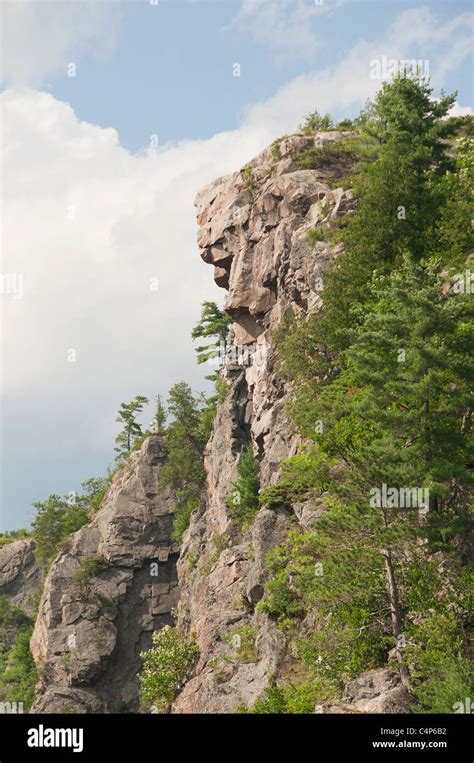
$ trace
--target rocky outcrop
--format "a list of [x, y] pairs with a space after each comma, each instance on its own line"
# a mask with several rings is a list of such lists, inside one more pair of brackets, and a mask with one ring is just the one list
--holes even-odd
[[[214, 267], [215, 282], [227, 290], [225, 308], [234, 320], [228, 345], [223, 352], [221, 374], [227, 389], [217, 409], [212, 435], [205, 452], [207, 482], [200, 508], [194, 512], [179, 550], [172, 541], [173, 494], [158, 485], [158, 476], [167, 456], [160, 436], [151, 436], [116, 475], [100, 509], [88, 525], [73, 535], [55, 560], [46, 579], [31, 647], [42, 676], [34, 712], [118, 712], [139, 710], [137, 677], [141, 652], [151, 645], [151, 632], [173, 622], [176, 605], [178, 631], [194, 638], [200, 653], [191, 677], [184, 685], [171, 708], [174, 713], [223, 713], [235, 711], [241, 704], [252, 705], [273, 679], [284, 682], [295, 668], [284, 634], [257, 606], [263, 595], [268, 573], [267, 556], [285, 538], [289, 529], [312, 529], [322, 508], [309, 502], [296, 505], [294, 511], [261, 509], [247, 529], [236, 522], [227, 503], [236, 479], [239, 460], [250, 443], [259, 464], [262, 489], [278, 482], [282, 462], [297, 451], [300, 441], [285, 411], [291, 392], [275, 371], [274, 333], [288, 314], [303, 318], [320, 309], [326, 271], [343, 249], [332, 238], [334, 220], [355, 210], [354, 200], [340, 180], [350, 172], [351, 154], [332, 149], [347, 134], [332, 130], [315, 136], [293, 135], [271, 146], [240, 171], [209, 184], [196, 199], [201, 257]], [[341, 700], [324, 703], [315, 712], [404, 712], [408, 699], [390, 668], [366, 672], [348, 685]], [[301, 163], [302, 151], [312, 161]]]
[[405, 713], [409, 711], [412, 700], [408, 692], [400, 683], [398, 672], [390, 668], [381, 668], [374, 670], [366, 671], [347, 684], [343, 696], [340, 700], [328, 702], [316, 707], [316, 712], [325, 714], [344, 713]]
[[34, 545], [32, 541], [27, 539], [22, 539], [6, 544], [0, 551], [0, 596], [6, 596], [11, 604], [20, 608], [32, 618], [36, 610], [37, 598], [41, 583], [41, 568], [36, 562], [34, 554]]
[[[205, 188], [197, 197], [198, 239], [204, 261], [214, 266], [216, 282], [228, 290], [225, 307], [236, 322], [222, 372], [229, 388], [224, 401], [220, 404], [205, 458], [207, 474], [207, 494], [200, 511], [194, 514], [185, 536], [178, 566], [180, 593], [178, 626], [195, 636], [201, 655], [193, 678], [184, 687], [174, 705], [173, 712], [232, 712], [241, 704], [252, 704], [273, 677], [279, 676], [287, 660], [285, 637], [275, 624], [255, 608], [263, 593], [267, 574], [266, 557], [271, 550], [283, 540], [290, 526], [296, 528], [295, 518], [282, 511], [260, 510], [247, 533], [236, 526], [226, 503], [235, 480], [237, 461], [249, 441], [259, 461], [262, 488], [277, 482], [282, 461], [295, 452], [299, 442], [285, 410], [289, 392], [274, 371], [273, 332], [288, 311], [302, 317], [320, 308], [325, 270], [342, 249], [327, 240], [333, 219], [354, 209], [350, 192], [336, 185], [338, 177], [348, 168], [335, 161], [332, 166], [303, 170], [295, 165], [295, 155], [300, 151], [340, 140], [345, 134], [330, 132], [313, 137], [293, 136], [266, 150], [242, 171], [220, 179]], [[302, 506], [298, 512], [300, 527], [312, 526], [312, 507]], [[317, 227], [319, 234], [308, 233]]]
[[152, 632], [173, 621], [172, 611], [177, 602], [176, 562], [178, 549], [172, 541], [173, 497], [169, 490], [158, 486], [158, 475], [167, 458], [161, 437], [153, 436], [145, 440], [140, 450], [132, 454], [126, 466], [116, 473], [101, 507], [89, 524], [72, 535], [51, 566], [46, 579], [31, 644], [32, 654], [42, 676], [37, 699], [31, 712], [116, 712], [135, 711], [139, 708], [137, 672], [140, 666], [140, 652], [150, 647]]

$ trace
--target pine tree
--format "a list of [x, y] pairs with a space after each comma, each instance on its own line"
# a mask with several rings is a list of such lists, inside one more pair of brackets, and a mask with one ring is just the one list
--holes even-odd
[[232, 485], [227, 503], [234, 519], [245, 526], [251, 522], [259, 508], [260, 470], [260, 465], [253, 453], [252, 445], [248, 445], [241, 455], [237, 465], [237, 470], [238, 478]]
[[143, 434], [141, 426], [136, 420], [138, 414], [142, 413], [144, 405], [148, 404], [149, 400], [146, 396], [137, 395], [130, 403], [122, 403], [120, 407], [116, 421], [123, 424], [123, 430], [116, 436], [115, 441], [119, 447], [114, 448], [118, 454], [115, 460], [119, 461], [128, 456], [133, 447], [135, 440]]
[[195, 398], [188, 384], [181, 382], [171, 388], [168, 399], [168, 410], [172, 419], [166, 430], [165, 436], [168, 453], [168, 460], [160, 473], [160, 484], [172, 486], [177, 498], [174, 522], [174, 537], [177, 542], [181, 541], [184, 532], [189, 524], [190, 515], [199, 504], [205, 477], [203, 458], [205, 441], [202, 430], [202, 414], [199, 399]]
[[162, 402], [160, 395], [157, 395], [155, 399], [156, 405], [155, 412], [152, 423], [150, 429], [156, 434], [163, 434], [165, 430], [166, 416], [166, 410]]
[[[314, 540], [316, 555], [336, 575], [312, 586], [313, 603], [321, 608], [325, 600], [331, 611], [351, 593], [356, 597], [349, 609], [343, 607], [342, 621], [354, 616], [354, 624], [371, 634], [376, 623], [383, 624], [380, 637], [387, 633], [388, 615], [402, 682], [408, 687], [410, 683], [405, 657], [398, 643], [409, 627], [406, 614], [407, 591], [400, 591], [409, 559], [416, 560], [422, 542], [425, 556], [418, 564], [428, 563], [430, 552], [441, 549], [448, 555], [454, 543], [467, 536], [469, 495], [472, 488], [472, 409], [474, 309], [470, 295], [443, 292], [443, 279], [427, 266], [422, 267], [408, 258], [400, 269], [375, 281], [349, 348], [340, 356], [341, 372], [327, 385], [313, 379], [291, 408], [302, 432], [315, 441], [317, 450], [329, 460], [329, 470], [322, 461], [313, 460], [315, 487], [324, 480], [326, 490], [333, 498], [330, 510], [320, 521]], [[321, 647], [321, 638], [344, 640], [349, 634], [333, 615], [332, 625], [312, 640]], [[371, 600], [377, 620], [360, 618]], [[365, 590], [369, 600], [357, 602], [357, 590]], [[314, 421], [323, 423], [322, 431], [314, 432]], [[384, 484], [389, 491], [387, 500], [381, 498]], [[291, 479], [287, 472], [285, 479], [287, 494]], [[383, 604], [385, 616], [379, 614]]]
[[[191, 335], [193, 340], [200, 338], [209, 338], [213, 340], [209, 344], [200, 346], [196, 348], [197, 358], [198, 363], [201, 364], [218, 357], [221, 355], [221, 363], [225, 356], [226, 341], [230, 325], [232, 320], [228, 314], [218, 308], [215, 302], [205, 301], [202, 306], [201, 316], [199, 321], [192, 331]], [[205, 378], [213, 380], [217, 379], [217, 374], [212, 374]]]
[[431, 98], [432, 90], [423, 78], [402, 75], [386, 83], [378, 94], [363, 127], [377, 136], [380, 142], [376, 160], [366, 163], [360, 170], [354, 185], [354, 191], [359, 200], [358, 210], [343, 233], [346, 252], [325, 280], [324, 299], [325, 305], [322, 323], [327, 339], [337, 349], [349, 346], [351, 335], [351, 327], [357, 320], [356, 305], [364, 303], [373, 273], [385, 274], [398, 264], [407, 250], [418, 261], [436, 254], [436, 230], [444, 200], [440, 180], [456, 166], [450, 150], [450, 142], [459, 126], [459, 121], [444, 119], [455, 100], [456, 94], [435, 99]]

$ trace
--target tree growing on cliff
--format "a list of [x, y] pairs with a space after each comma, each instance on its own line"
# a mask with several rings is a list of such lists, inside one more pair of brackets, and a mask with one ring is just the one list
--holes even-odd
[[88, 522], [91, 516], [99, 507], [107, 491], [111, 481], [110, 473], [106, 478], [91, 478], [81, 483], [82, 493], [72, 492], [62, 498], [56, 494], [50, 495], [46, 500], [33, 502], [33, 506], [36, 510], [36, 515], [31, 524], [32, 530], [31, 535], [35, 545], [35, 555], [38, 562], [47, 570], [49, 566], [59, 551], [61, 544], [71, 533], [75, 532]]
[[306, 135], [311, 135], [319, 131], [324, 131], [333, 128], [334, 124], [332, 117], [328, 114], [322, 115], [316, 110], [307, 115], [302, 123], [297, 128]]
[[136, 439], [142, 436], [142, 427], [137, 421], [137, 417], [143, 410], [144, 405], [148, 404], [149, 400], [146, 396], [138, 395], [130, 403], [121, 403], [116, 421], [123, 425], [123, 430], [116, 436], [115, 441], [118, 446], [114, 449], [118, 454], [115, 460], [120, 461], [129, 455], [134, 445]]
[[141, 690], [140, 694], [143, 707], [159, 713], [164, 713], [168, 712], [177, 692], [185, 681], [199, 653], [197, 645], [193, 642], [179, 635], [176, 630], [167, 624], [159, 631], [153, 633], [153, 645], [151, 649], [141, 654], [143, 667], [139, 677]]
[[361, 165], [353, 187], [358, 200], [357, 214], [352, 216], [342, 235], [346, 252], [325, 279], [323, 313], [320, 330], [331, 347], [337, 350], [349, 346], [353, 326], [358, 321], [357, 306], [365, 304], [373, 275], [387, 273], [399, 264], [407, 251], [419, 262], [438, 253], [437, 228], [446, 198], [441, 180], [456, 167], [450, 143], [459, 126], [458, 120], [445, 118], [455, 101], [456, 94], [434, 99], [429, 84], [422, 78], [400, 76], [384, 85], [377, 95], [367, 123], [379, 135], [380, 143], [376, 160]]
[[250, 445], [243, 451], [237, 465], [237, 470], [238, 478], [231, 486], [230, 494], [227, 500], [227, 504], [234, 519], [245, 528], [249, 525], [259, 508], [260, 470], [260, 466], [258, 461], [253, 452], [252, 445]]
[[172, 420], [166, 430], [165, 439], [168, 452], [168, 460], [160, 473], [160, 484], [171, 486], [177, 498], [174, 521], [174, 536], [176, 541], [180, 542], [183, 534], [189, 523], [191, 513], [199, 504], [205, 477], [203, 458], [204, 447], [207, 439], [202, 426], [203, 410], [199, 397], [194, 396], [188, 384], [181, 382], [171, 388], [168, 399], [168, 410]]
[[154, 415], [152, 423], [150, 428], [153, 433], [158, 434], [163, 434], [165, 430], [166, 416], [166, 410], [162, 402], [160, 395], [157, 395], [155, 399], [156, 406]]
[[[319, 612], [316, 631], [300, 644], [300, 653], [316, 668], [318, 654], [334, 674], [350, 678], [369, 665], [377, 667], [389, 645], [395, 650], [403, 684], [410, 686], [404, 641], [419, 662], [415, 672], [415, 693], [421, 697], [434, 696], [437, 704], [450, 700], [440, 689], [453, 665], [459, 665], [456, 687], [464, 686], [466, 657], [458, 643], [467, 624], [462, 580], [456, 548], [464, 543], [469, 527], [469, 494], [472, 489], [472, 405], [474, 308], [469, 294], [444, 293], [443, 280], [431, 267], [418, 265], [408, 258], [397, 271], [375, 281], [349, 348], [339, 356], [339, 373], [329, 383], [321, 384], [307, 365], [308, 383], [299, 387], [291, 410], [301, 432], [316, 442], [317, 452], [333, 462], [329, 471], [315, 461], [314, 488], [324, 480], [328, 507], [314, 535], [300, 537], [275, 559], [273, 580], [269, 584], [268, 611], [282, 617], [295, 616], [314, 609]], [[428, 659], [419, 640], [429, 631], [429, 612], [442, 612], [447, 597], [457, 616], [448, 626], [459, 633], [451, 651], [443, 657], [433, 648]], [[419, 606], [423, 595], [423, 570], [429, 568], [436, 585], [427, 591], [424, 606]], [[439, 571], [433, 553], [441, 550], [445, 558]], [[323, 581], [313, 574], [317, 562], [325, 569]], [[291, 473], [285, 475], [285, 498], [291, 491]], [[423, 688], [425, 680], [430, 680], [429, 692]], [[430, 677], [430, 671], [438, 676], [437, 683]], [[296, 365], [300, 375], [305, 365]], [[315, 421], [324, 424], [315, 431]]]
[[[228, 314], [218, 308], [217, 304], [206, 300], [202, 305], [201, 317], [197, 325], [193, 328], [191, 336], [193, 340], [201, 338], [213, 340], [207, 344], [196, 347], [197, 359], [198, 363], [202, 364], [225, 354], [226, 341], [230, 325], [232, 320]], [[217, 373], [205, 377], [213, 381], [217, 379]], [[221, 357], [221, 363], [225, 358]]]
[[21, 609], [10, 604], [6, 596], [0, 596], [0, 702], [22, 703], [24, 712], [28, 711], [35, 698], [35, 686], [39, 677], [29, 647], [34, 621]]

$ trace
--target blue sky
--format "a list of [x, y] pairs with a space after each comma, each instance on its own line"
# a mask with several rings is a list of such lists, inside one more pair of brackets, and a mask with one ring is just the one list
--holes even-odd
[[[305, 114], [316, 108], [339, 117], [354, 115], [380, 85], [369, 77], [370, 60], [380, 56], [428, 59], [435, 89], [459, 90], [457, 113], [472, 109], [471, 39], [472, 21], [469, 2], [404, 2], [327, 0], [319, 7], [309, 0], [169, 1], [95, 2], [2, 2], [2, 181], [6, 192], [2, 207], [2, 273], [19, 273], [25, 282], [22, 294], [0, 294], [2, 314], [2, 453], [0, 530], [27, 525], [33, 516], [32, 501], [78, 489], [80, 481], [102, 474], [112, 460], [118, 404], [139, 394], [165, 396], [171, 384], [186, 378], [196, 391], [203, 388], [206, 369], [196, 366], [190, 334], [204, 299], [224, 300], [225, 294], [213, 285], [211, 269], [199, 260], [193, 202], [197, 190], [216, 177], [238, 169], [279, 135], [294, 130]], [[159, 292], [150, 291], [151, 278], [159, 278]], [[150, 135], [158, 135], [159, 148], [150, 148]], [[76, 66], [76, 77], [66, 75], [71, 62]], [[240, 78], [232, 76], [235, 63], [241, 66]], [[67, 360], [73, 348], [75, 361]]]
[[[218, 131], [236, 129], [247, 105], [266, 98], [285, 83], [303, 72], [326, 67], [338, 61], [342, 51], [347, 50], [361, 38], [375, 39], [398, 17], [403, 8], [417, 8], [417, 2], [381, 0], [348, 0], [339, 5], [327, 0], [307, 23], [317, 43], [314, 49], [283, 51], [266, 40], [258, 40], [249, 28], [234, 22], [243, 3], [232, 0], [160, 0], [157, 6], [134, 0], [118, 4], [117, 40], [114, 52], [102, 60], [93, 55], [79, 58], [80, 75], [74, 79], [66, 76], [54, 80], [48, 89], [59, 99], [70, 101], [80, 119], [117, 128], [122, 144], [134, 152], [147, 146], [150, 133], [158, 134], [161, 143], [193, 137], [206, 139]], [[448, 90], [459, 89], [461, 103], [469, 101], [473, 82], [467, 65], [448, 75], [445, 85]], [[441, 22], [468, 10], [471, 3], [452, 0], [439, 0], [421, 4], [432, 9]], [[241, 64], [241, 77], [231, 77], [232, 65], [235, 61]], [[289, 6], [288, 22], [292, 14]], [[303, 4], [312, 6], [311, 0]]]

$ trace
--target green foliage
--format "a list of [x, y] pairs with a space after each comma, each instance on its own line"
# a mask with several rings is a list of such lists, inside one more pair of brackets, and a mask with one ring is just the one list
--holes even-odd
[[273, 682], [265, 690], [265, 696], [257, 700], [251, 708], [242, 705], [238, 709], [238, 713], [249, 714], [310, 714], [314, 712], [315, 705], [318, 700], [318, 692], [317, 687], [314, 683], [300, 684], [295, 685], [291, 684], [280, 686]]
[[355, 126], [353, 121], [347, 118], [337, 123], [336, 129], [341, 131], [345, 131], [352, 130]]
[[129, 403], [121, 403], [116, 421], [124, 425], [122, 430], [115, 439], [117, 446], [115, 450], [117, 453], [116, 460], [119, 462], [128, 457], [134, 446], [135, 440], [143, 436], [141, 425], [137, 422], [136, 418], [143, 410], [144, 405], [148, 404], [149, 400], [146, 396], [138, 395]]
[[250, 193], [252, 197], [257, 188], [257, 186], [252, 167], [248, 165], [242, 170], [242, 177], [247, 189]]
[[38, 561], [46, 570], [58, 552], [63, 541], [71, 534], [88, 522], [91, 514], [97, 511], [110, 485], [111, 474], [104, 478], [91, 478], [81, 483], [82, 493], [77, 495], [73, 493], [62, 498], [55, 494], [50, 495], [46, 500], [34, 502], [33, 505], [36, 509], [36, 515], [32, 523], [32, 531], [31, 535], [35, 543], [35, 554]]
[[161, 471], [159, 479], [161, 485], [172, 487], [177, 498], [174, 521], [174, 537], [177, 542], [181, 541], [183, 534], [188, 527], [191, 513], [199, 506], [205, 478], [205, 472], [203, 462], [203, 451], [209, 435], [209, 410], [201, 398], [194, 396], [190, 387], [186, 383], [182, 382], [173, 386], [169, 393], [168, 410], [172, 419], [166, 430], [165, 439], [168, 452], [168, 461]]
[[109, 568], [109, 564], [106, 559], [99, 555], [97, 556], [91, 556], [84, 559], [83, 560], [79, 569], [74, 575], [73, 579], [75, 584], [78, 585], [82, 592], [88, 591], [92, 580], [102, 572]]
[[251, 523], [259, 508], [260, 470], [259, 463], [253, 454], [253, 450], [250, 444], [243, 452], [237, 465], [238, 479], [232, 484], [230, 494], [227, 503], [233, 518], [245, 528]]
[[34, 688], [38, 678], [35, 664], [31, 655], [29, 644], [34, 624], [32, 619], [19, 608], [11, 605], [6, 596], [0, 596], [0, 702], [10, 702], [23, 703], [23, 711], [27, 712], [34, 700]]
[[306, 135], [311, 135], [317, 132], [332, 129], [334, 125], [332, 117], [329, 114], [321, 115], [315, 110], [307, 115], [304, 120], [303, 123], [298, 126], [298, 130], [302, 132]]
[[[112, 480], [113, 472], [109, 469], [106, 477], [90, 478], [81, 483], [82, 493], [79, 497], [80, 500], [87, 508], [89, 518], [99, 509], [109, 489]], [[66, 521], [66, 528], [68, 527], [68, 523]]]
[[312, 228], [307, 231], [306, 236], [309, 243], [314, 246], [318, 242], [325, 241], [325, 232], [320, 228]]
[[155, 399], [156, 406], [154, 415], [152, 423], [150, 429], [155, 434], [164, 434], [165, 429], [166, 417], [166, 410], [162, 402], [160, 395], [157, 395]]
[[444, 201], [437, 226], [437, 234], [439, 243], [438, 254], [442, 259], [442, 263], [454, 268], [462, 269], [474, 251], [474, 244], [471, 220], [472, 216], [474, 189], [474, 139], [470, 137], [463, 137], [456, 140], [456, 167], [454, 172], [447, 173], [440, 182], [440, 192]]
[[301, 500], [308, 500], [314, 495], [319, 495], [326, 490], [329, 484], [330, 467], [335, 463], [335, 459], [331, 459], [310, 444], [306, 444], [300, 448], [299, 454], [288, 459], [282, 464], [279, 482], [275, 485], [261, 490], [259, 497], [259, 504], [270, 509], [282, 507], [291, 508], [294, 503]]
[[4, 546], [17, 540], [31, 538], [31, 531], [24, 528], [15, 530], [11, 531], [6, 531], [0, 534], [0, 549]]
[[226, 644], [234, 650], [239, 661], [243, 663], [250, 663], [257, 662], [258, 658], [258, 654], [256, 646], [256, 640], [258, 633], [258, 627], [253, 625], [244, 625], [233, 628], [225, 634], [223, 638]]
[[143, 665], [139, 678], [141, 689], [141, 700], [143, 707], [147, 709], [154, 708], [160, 713], [167, 712], [177, 692], [186, 679], [199, 653], [196, 644], [179, 636], [175, 629], [168, 625], [153, 634], [153, 647], [148, 651], [141, 654]]
[[[191, 335], [193, 340], [200, 338], [211, 339], [210, 343], [196, 348], [197, 360], [199, 364], [205, 363], [219, 355], [219, 351], [225, 351], [226, 341], [230, 325], [232, 320], [228, 314], [218, 308], [217, 304], [209, 301], [205, 301], [202, 306], [201, 315], [199, 322], [194, 328]], [[214, 379], [215, 375], [210, 378]]]
[[[443, 267], [463, 271], [472, 248], [469, 222], [472, 193], [472, 149], [465, 137], [453, 143], [458, 121], [444, 119], [455, 96], [432, 100], [429, 86], [417, 77], [396, 79], [383, 88], [357, 121], [360, 138], [367, 146], [365, 161], [358, 165], [354, 188], [359, 200], [358, 211], [339, 232], [346, 249], [324, 280], [323, 311], [299, 324], [289, 315], [276, 335], [279, 372], [291, 382], [293, 398], [289, 411], [300, 433], [312, 443], [283, 467], [280, 483], [260, 494], [262, 504], [289, 508], [304, 498], [326, 508], [312, 533], [291, 534], [270, 559], [271, 576], [260, 608], [279, 621], [292, 638], [293, 650], [317, 679], [328, 681], [334, 691], [363, 670], [386, 664], [388, 651], [394, 648], [402, 681], [411, 683], [421, 709], [432, 712], [452, 712], [453, 703], [466, 695], [466, 647], [468, 623], [464, 568], [459, 551], [465, 546], [469, 523], [469, 496], [472, 489], [472, 343], [474, 310], [470, 294], [456, 293], [439, 274]], [[409, 485], [428, 492], [420, 506], [374, 501], [374, 490], [389, 485], [399, 496]], [[304, 628], [310, 615], [312, 628]], [[407, 645], [398, 644], [400, 633]]]
[[280, 144], [289, 136], [285, 135], [280, 137], [273, 141], [271, 145], [271, 153], [274, 158], [278, 161], [282, 159]]
[[414, 665], [412, 672], [414, 683], [414, 693], [418, 702], [414, 712], [445, 713], [454, 713], [456, 703], [463, 702], [472, 695], [472, 671], [467, 652], [460, 636], [459, 624], [455, 616], [449, 612], [443, 613], [430, 613], [410, 629], [407, 657]]
[[347, 346], [351, 338], [348, 326], [357, 322], [357, 305], [366, 303], [369, 284], [374, 274], [388, 273], [408, 251], [417, 262], [437, 253], [437, 230], [445, 197], [441, 189], [441, 179], [456, 166], [449, 149], [449, 139], [456, 133], [457, 123], [444, 118], [455, 100], [455, 95], [445, 96], [438, 100], [431, 98], [431, 89], [423, 79], [400, 77], [382, 87], [362, 124], [363, 133], [378, 144], [376, 159], [360, 163], [354, 187], [359, 203], [357, 214], [349, 218], [350, 223], [344, 231], [345, 255], [325, 280], [325, 314], [321, 331], [335, 348]]
[[352, 166], [356, 158], [350, 146], [343, 141], [340, 141], [319, 146], [310, 146], [295, 154], [294, 159], [296, 166], [300, 169], [326, 169], [330, 168], [334, 171], [338, 170], [340, 175], [347, 173]]
[[191, 572], [195, 570], [197, 566], [199, 559], [199, 558], [198, 554], [191, 552], [189, 552], [187, 556], [187, 562], [188, 570]]

